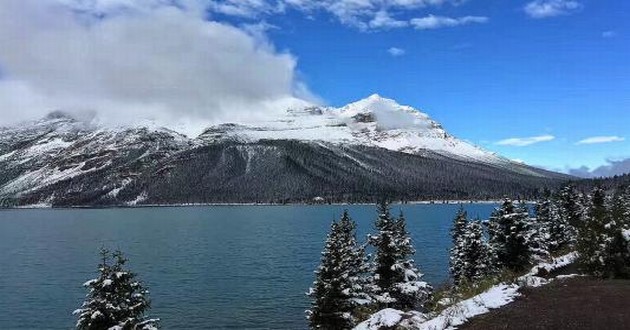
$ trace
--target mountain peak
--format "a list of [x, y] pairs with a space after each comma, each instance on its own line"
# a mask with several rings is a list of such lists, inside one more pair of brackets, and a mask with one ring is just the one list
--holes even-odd
[[41, 119], [44, 121], [58, 121], [60, 120], [74, 122], [80, 122], [89, 123], [93, 121], [96, 117], [96, 113], [92, 111], [87, 111], [77, 112], [61, 110], [56, 110], [49, 112], [46, 116]]
[[393, 99], [381, 96], [380, 94], [375, 93], [365, 98], [355, 102], [351, 103], [352, 104], [370, 105], [377, 104], [386, 104], [394, 106], [401, 106]]
[[377, 93], [375, 93], [371, 95], [366, 98], [366, 99], [371, 100], [378, 100], [385, 99], [382, 96]]
[[59, 120], [63, 119], [68, 120], [75, 120], [74, 116], [71, 114], [62, 110], [55, 110], [50, 112], [42, 119], [47, 121], [52, 120]]

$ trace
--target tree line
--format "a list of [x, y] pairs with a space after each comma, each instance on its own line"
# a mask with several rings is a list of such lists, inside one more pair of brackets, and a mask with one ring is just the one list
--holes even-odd
[[[466, 288], [479, 287], [481, 283], [498, 283], [507, 274], [522, 274], [533, 265], [550, 260], [552, 256], [575, 251], [578, 255], [577, 266], [585, 274], [603, 278], [630, 278], [630, 188], [620, 187], [606, 191], [597, 186], [589, 193], [580, 193], [573, 185], [554, 191], [544, 190], [534, 206], [532, 217], [528, 205], [505, 198], [487, 220], [470, 219], [462, 206], [454, 218], [451, 231], [452, 245], [450, 252], [449, 268], [454, 292], [460, 292]], [[345, 211], [341, 219], [331, 225], [314, 284], [309, 293], [313, 303], [306, 313], [312, 329], [349, 329], [369, 317], [369, 313], [386, 308], [392, 308], [404, 311], [414, 310], [424, 312], [432, 298], [433, 288], [423, 280], [413, 260], [414, 249], [406, 229], [403, 215], [393, 219], [385, 202], [377, 206], [378, 214], [375, 222], [376, 234], [369, 236], [365, 245], [358, 244], [355, 235], [356, 225]], [[375, 249], [374, 257], [367, 257], [364, 250], [369, 244]]]
[[[345, 210], [340, 220], [332, 223], [322, 254], [320, 266], [316, 269], [316, 279], [308, 293], [312, 301], [311, 307], [307, 312], [307, 318], [312, 329], [349, 329], [353, 327], [372, 311], [384, 308], [393, 308], [405, 310], [413, 309], [422, 310], [432, 294], [432, 287], [422, 280], [422, 275], [416, 267], [413, 258], [415, 251], [406, 227], [406, 221], [402, 211], [397, 218], [392, 216], [389, 204], [382, 200], [377, 206], [377, 215], [374, 225], [377, 233], [369, 235], [366, 244], [360, 244], [356, 238], [356, 224]], [[368, 245], [375, 249], [373, 256], [367, 256], [365, 250]]]

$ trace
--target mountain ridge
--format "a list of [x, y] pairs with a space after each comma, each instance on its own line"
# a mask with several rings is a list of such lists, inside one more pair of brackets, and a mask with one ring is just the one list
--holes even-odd
[[[377, 193], [404, 199], [446, 198], [490, 198], [494, 194], [514, 192], [532, 194], [537, 189], [572, 177], [516, 163], [452, 136], [426, 114], [377, 95], [337, 108], [312, 106], [287, 109], [283, 115], [268, 121], [253, 123], [226, 123], [212, 126], [193, 139], [167, 128], [141, 126], [109, 128], [60, 112], [18, 127], [0, 128], [0, 199], [5, 206], [41, 204], [52, 206], [166, 204], [197, 202], [247, 202], [306, 201], [318, 196], [337, 201], [356, 201], [374, 198]], [[506, 188], [501, 188], [496, 178], [503, 178]], [[480, 182], [475, 189], [473, 182]]]

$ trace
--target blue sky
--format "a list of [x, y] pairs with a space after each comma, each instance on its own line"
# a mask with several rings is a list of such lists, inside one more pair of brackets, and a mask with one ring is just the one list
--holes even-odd
[[313, 97], [328, 105], [340, 106], [375, 93], [421, 109], [443, 124], [449, 132], [513, 159], [556, 170], [586, 166], [591, 170], [611, 162], [630, 158], [630, 34], [630, 2], [613, 0], [206, 0], [4, 0], [0, 2], [0, 107], [3, 113], [0, 124], [30, 116], [38, 116], [52, 108], [89, 109], [126, 123], [133, 116], [159, 118], [168, 123], [184, 119], [201, 125], [213, 121], [254, 116], [288, 98]]
[[[325, 15], [307, 19], [299, 12], [266, 18], [266, 22], [276, 27], [267, 32], [277, 48], [289, 50], [298, 57], [298, 68], [310, 88], [325, 101], [334, 105], [341, 105], [375, 92], [422, 109], [444, 125], [453, 134], [472, 141], [508, 157], [555, 169], [583, 166], [598, 167], [610, 159], [630, 158], [630, 140], [591, 144], [576, 144], [581, 140], [596, 136], [615, 136], [626, 139], [630, 122], [630, 21], [626, 18], [630, 10], [630, 3], [623, 1], [581, 1], [578, 9], [542, 18], [533, 18], [524, 11], [527, 1], [470, 1], [461, 5], [423, 8], [402, 12], [400, 19], [431, 14], [455, 17], [471, 15], [489, 17], [486, 23], [425, 30], [398, 28], [363, 31], [343, 24]], [[497, 145], [497, 141], [517, 137], [528, 137], [554, 135], [554, 140], [523, 146]], [[394, 57], [387, 51], [393, 47], [405, 53]]]

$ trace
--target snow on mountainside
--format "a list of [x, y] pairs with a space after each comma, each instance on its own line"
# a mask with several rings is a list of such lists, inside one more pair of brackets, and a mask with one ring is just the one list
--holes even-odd
[[80, 118], [61, 112], [54, 112], [40, 120], [0, 129], [0, 205], [97, 205], [153, 203], [179, 203], [189, 201], [262, 201], [295, 199], [302, 200], [326, 194], [332, 199], [350, 200], [385, 193], [407, 198], [446, 197], [460, 198], [489, 196], [499, 192], [501, 185], [505, 185], [505, 193], [515, 191], [528, 193], [549, 182], [567, 179], [565, 176], [515, 163], [452, 136], [426, 114], [374, 94], [363, 100], [338, 108], [312, 106], [288, 109], [282, 116], [262, 122], [252, 123], [229, 123], [213, 126], [197, 137], [189, 137], [165, 128], [149, 126], [119, 127], [115, 128], [100, 126], [90, 117]]
[[55, 112], [42, 119], [16, 127], [0, 129], [0, 192], [0, 196], [14, 195], [27, 193], [61, 181], [111, 168], [128, 167], [110, 179], [112, 186], [119, 185], [129, 181], [126, 177], [132, 177], [142, 170], [143, 163], [149, 163], [153, 160], [163, 158], [193, 145], [187, 137], [166, 129], [152, 129], [140, 127], [112, 129], [102, 128], [60, 112]]
[[289, 109], [284, 117], [253, 124], [225, 124], [212, 127], [205, 131], [199, 138], [212, 143], [221, 140], [229, 140], [245, 142], [253, 142], [265, 139], [290, 139], [306, 141], [321, 141], [333, 143], [355, 144], [379, 147], [395, 151], [416, 154], [421, 154], [428, 150], [453, 158], [502, 166], [510, 165], [512, 161], [456, 138], [445, 131], [440, 124], [432, 120], [428, 115], [408, 106], [400, 105], [393, 100], [375, 94], [367, 98], [339, 108], [319, 107], [314, 106], [301, 109]]

